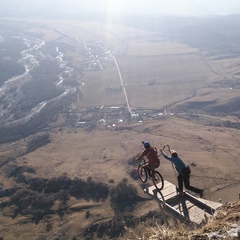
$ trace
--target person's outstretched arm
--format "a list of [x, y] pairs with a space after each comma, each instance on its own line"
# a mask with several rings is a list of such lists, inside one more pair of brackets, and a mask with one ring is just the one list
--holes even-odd
[[164, 157], [166, 159], [170, 161], [172, 161], [172, 157], [168, 156], [163, 150], [161, 150]]
[[140, 156], [135, 159], [138, 160], [142, 159], [146, 154], [144, 150]]

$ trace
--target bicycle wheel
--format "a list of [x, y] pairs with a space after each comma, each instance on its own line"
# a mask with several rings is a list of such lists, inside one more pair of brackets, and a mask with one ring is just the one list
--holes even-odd
[[141, 181], [144, 183], [147, 181], [147, 172], [146, 168], [141, 165], [139, 165], [138, 168], [138, 175]]
[[161, 190], [163, 189], [164, 185], [164, 181], [162, 176], [158, 171], [154, 171], [153, 174], [152, 179], [153, 183], [156, 188], [156, 189]]

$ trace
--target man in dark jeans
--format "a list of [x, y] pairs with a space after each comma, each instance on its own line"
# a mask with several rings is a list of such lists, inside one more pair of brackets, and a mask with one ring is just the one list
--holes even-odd
[[162, 155], [163, 153], [164, 158], [170, 161], [174, 164], [176, 169], [178, 173], [178, 192], [181, 193], [183, 192], [183, 182], [185, 187], [185, 188], [198, 194], [199, 194], [202, 199], [203, 193], [203, 189], [201, 189], [194, 187], [190, 185], [190, 175], [191, 171], [189, 167], [178, 155], [176, 151], [172, 150], [170, 150], [171, 154], [171, 156], [169, 156], [162, 150], [161, 149]]

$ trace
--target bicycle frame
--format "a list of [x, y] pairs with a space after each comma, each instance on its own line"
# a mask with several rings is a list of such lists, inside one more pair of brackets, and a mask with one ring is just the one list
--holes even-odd
[[157, 170], [153, 169], [152, 169], [147, 166], [148, 162], [144, 157], [143, 159], [143, 163], [141, 164], [146, 166], [142, 166], [146, 169], [148, 176], [147, 174], [147, 178], [152, 177], [153, 173]]
[[[138, 169], [138, 173], [140, 180], [144, 183], [146, 183], [149, 177], [152, 177], [152, 180], [154, 185], [158, 190], [162, 190], [164, 186], [164, 181], [161, 174], [157, 171], [154, 169], [152, 169], [148, 168], [147, 163], [148, 163], [144, 157], [143, 159], [143, 163], [139, 164]], [[159, 184], [160, 182], [160, 186]]]

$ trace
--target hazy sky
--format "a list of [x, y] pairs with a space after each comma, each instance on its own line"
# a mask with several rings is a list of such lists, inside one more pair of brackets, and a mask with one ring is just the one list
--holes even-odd
[[28, 15], [31, 11], [38, 15], [46, 13], [56, 12], [65, 13], [83, 13], [81, 12], [89, 13], [104, 12], [108, 14], [115, 14], [119, 12], [137, 14], [143, 13], [148, 14], [181, 15], [206, 15], [213, 14], [217, 15], [240, 14], [240, 0], [0, 0], [0, 16], [7, 15], [15, 15], [19, 13]]

